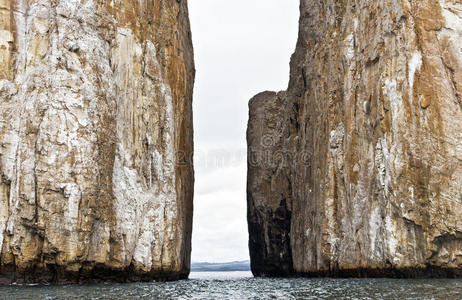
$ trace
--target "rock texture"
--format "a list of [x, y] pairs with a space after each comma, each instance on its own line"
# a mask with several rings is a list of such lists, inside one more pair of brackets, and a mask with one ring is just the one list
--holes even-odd
[[291, 62], [291, 76], [288, 91], [280, 93], [263, 93], [251, 100], [248, 133], [249, 157], [248, 184], [248, 213], [252, 270], [257, 275], [395, 276], [400, 277], [433, 276], [462, 276], [462, 2], [458, 0], [369, 0], [321, 1], [301, 0], [299, 40]]
[[0, 0], [0, 283], [69, 282], [100, 280], [120, 281], [186, 278], [189, 272], [192, 217], [193, 169], [189, 156], [192, 151], [192, 90], [194, 78], [193, 54], [186, 1], [168, 0]]

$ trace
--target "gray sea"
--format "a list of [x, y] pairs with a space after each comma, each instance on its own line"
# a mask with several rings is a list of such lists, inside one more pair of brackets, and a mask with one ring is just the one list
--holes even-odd
[[0, 299], [160, 299], [444, 299], [448, 300], [457, 299], [462, 299], [462, 280], [450, 279], [429, 279], [409, 280], [387, 279], [277, 279], [253, 278], [250, 272], [199, 272], [191, 274], [190, 279], [176, 282], [160, 283], [106, 284], [54, 286], [14, 286], [0, 287]]

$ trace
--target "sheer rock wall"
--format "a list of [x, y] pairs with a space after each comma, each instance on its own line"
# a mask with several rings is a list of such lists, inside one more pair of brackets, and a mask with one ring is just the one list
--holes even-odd
[[297, 274], [343, 276], [462, 276], [462, 47], [462, 1], [458, 0], [327, 0], [323, 1], [301, 0], [299, 39], [291, 63], [291, 75], [288, 90], [283, 93], [263, 93], [251, 100], [248, 133], [249, 159], [248, 184], [248, 212], [252, 269], [256, 275]]
[[189, 157], [192, 152], [192, 92], [194, 77], [193, 53], [186, 0], [0, 0], [0, 283], [67, 282], [110, 280], [120, 281], [186, 278], [189, 273], [192, 218], [193, 168]]

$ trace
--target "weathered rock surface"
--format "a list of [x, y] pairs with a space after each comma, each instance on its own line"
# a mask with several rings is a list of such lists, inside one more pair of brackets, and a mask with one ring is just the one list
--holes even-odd
[[141, 280], [186, 278], [189, 272], [192, 217], [193, 167], [188, 157], [192, 150], [192, 90], [194, 78], [193, 55], [186, 0], [115, 0], [0, 0], [0, 283], [19, 282], [72, 282], [94, 280]]
[[344, 276], [462, 276], [462, 104], [462, 0], [372, 0], [320, 1], [302, 0], [299, 37], [296, 51], [291, 60], [291, 76], [288, 91], [283, 93], [263, 93], [251, 100], [248, 133], [249, 159], [248, 182], [248, 212], [252, 269], [256, 275], [290, 275], [294, 274]]

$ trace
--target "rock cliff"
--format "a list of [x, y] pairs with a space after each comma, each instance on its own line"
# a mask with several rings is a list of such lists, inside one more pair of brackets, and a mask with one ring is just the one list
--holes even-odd
[[462, 276], [462, 2], [458, 0], [349, 0], [341, 1], [301, 0], [299, 37], [296, 50], [291, 61], [291, 74], [288, 91], [279, 93], [264, 92], [251, 100], [248, 133], [248, 215], [252, 269], [255, 275], [281, 275], [380, 276], [412, 277], [425, 276]]
[[108, 280], [125, 281], [158, 279], [167, 280], [187, 277], [189, 272], [192, 217], [193, 169], [189, 156], [192, 152], [192, 90], [194, 79], [193, 53], [186, 0], [0, 0], [0, 279], [0, 283], [69, 282]]

